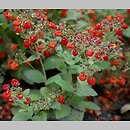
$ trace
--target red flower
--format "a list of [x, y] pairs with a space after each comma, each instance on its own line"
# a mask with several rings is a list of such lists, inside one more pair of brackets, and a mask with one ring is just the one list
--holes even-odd
[[11, 80], [11, 84], [12, 86], [16, 85], [20, 85], [20, 83], [17, 79], [13, 79]]
[[62, 30], [55, 30], [54, 33], [55, 36], [61, 36], [62, 34]]
[[46, 58], [50, 57], [51, 53], [49, 50], [45, 50], [44, 53], [44, 55]]
[[57, 100], [60, 104], [64, 104], [65, 101], [64, 96], [60, 95], [61, 96], [58, 96]]
[[83, 72], [82, 71], [79, 75], [79, 79], [82, 81], [85, 81], [87, 79], [87, 75]]
[[25, 48], [29, 48], [31, 45], [31, 41], [27, 38], [25, 39], [23, 44]]
[[3, 99], [7, 99], [12, 96], [11, 95], [10, 91], [7, 91], [3, 93], [2, 96]]
[[67, 37], [63, 37], [61, 41], [61, 44], [64, 46], [66, 46], [68, 42], [68, 38]]
[[25, 28], [23, 29], [28, 29], [32, 27], [32, 23], [29, 21], [24, 21], [23, 27]]
[[89, 85], [94, 86], [96, 83], [96, 79], [92, 76], [88, 77], [88, 80], [87, 81]]

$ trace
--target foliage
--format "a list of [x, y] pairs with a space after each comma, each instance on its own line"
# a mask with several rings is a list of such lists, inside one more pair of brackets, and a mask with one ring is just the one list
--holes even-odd
[[[86, 97], [94, 97], [99, 95], [95, 90], [95, 86], [99, 81], [100, 76], [98, 74], [101, 72], [106, 72], [107, 70], [115, 72], [118, 69], [122, 69], [123, 64], [122, 40], [119, 39], [123, 36], [129, 37], [129, 27], [127, 30], [127, 24], [124, 23], [124, 16], [125, 10], [62, 10], [28, 9], [26, 10], [12, 9], [10, 10], [0, 11], [2, 18], [0, 18], [0, 28], [2, 29], [2, 33], [0, 37], [4, 39], [4, 44], [0, 44], [0, 54], [4, 56], [0, 60], [2, 66], [0, 70], [0, 85], [2, 86], [7, 69], [13, 78], [10, 83], [10, 87], [3, 91], [2, 97], [7, 100], [11, 99], [17, 107], [12, 108], [13, 116], [13, 121], [22, 121], [26, 120], [39, 121], [45, 121], [50, 119], [57, 120], [65, 120], [70, 121], [83, 120], [83, 116], [87, 109], [100, 111], [100, 107], [93, 101], [85, 101]], [[18, 80], [21, 80], [28, 84], [27, 88], [23, 89]], [[121, 65], [115, 65], [114, 61], [118, 59], [120, 62], [115, 63], [122, 63]], [[56, 74], [52, 75], [52, 71], [56, 71]], [[126, 65], [123, 69], [127, 69]], [[97, 20], [94, 19], [97, 15]], [[42, 88], [38, 87], [42, 85]], [[4, 36], [4, 31], [6, 35]]]

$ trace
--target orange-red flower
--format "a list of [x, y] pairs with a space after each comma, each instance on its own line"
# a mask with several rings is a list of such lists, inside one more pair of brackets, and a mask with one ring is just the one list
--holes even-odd
[[117, 82], [119, 85], [123, 85], [127, 82], [126, 81], [122, 76], [119, 76], [117, 80]]
[[18, 45], [19, 44], [15, 44], [11, 43], [10, 46], [10, 50], [14, 51], [15, 50], [17, 49]]
[[113, 66], [118, 66], [120, 64], [120, 60], [116, 59], [114, 60], [112, 60], [111, 63]]
[[110, 77], [109, 82], [111, 84], [116, 84], [117, 82], [117, 78], [115, 76], [111, 76], [113, 77]]
[[104, 85], [106, 82], [106, 80], [104, 77], [100, 78], [99, 83], [99, 84]]
[[18, 62], [12, 59], [8, 61], [7, 67], [12, 70], [16, 70], [20, 67], [19, 66]]

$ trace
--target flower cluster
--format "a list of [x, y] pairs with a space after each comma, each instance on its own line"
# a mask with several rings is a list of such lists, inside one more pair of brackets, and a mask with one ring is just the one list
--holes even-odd
[[14, 102], [14, 101], [19, 99], [23, 101], [23, 103], [27, 105], [28, 104], [30, 103], [30, 98], [28, 97], [24, 97], [24, 96], [22, 92], [22, 88], [20, 86], [20, 82], [16, 79], [12, 79], [11, 82], [11, 84], [4, 84], [2, 87], [2, 88], [5, 92], [2, 94], [2, 98], [10, 102]]
[[[89, 78], [88, 82], [93, 85], [95, 84], [95, 79], [89, 76], [91, 76], [95, 73], [92, 69], [88, 67], [91, 64], [88, 61], [94, 62], [92, 64], [96, 63], [96, 62], [104, 60], [104, 61], [108, 61], [119, 56], [119, 57], [123, 57], [120, 46], [122, 45], [122, 38], [123, 30], [128, 28], [128, 25], [124, 23], [124, 16], [122, 15], [113, 16], [109, 16], [104, 20], [103, 21], [98, 23], [93, 27], [87, 28], [81, 32], [80, 30], [75, 32], [71, 32], [65, 29], [66, 27], [64, 23], [57, 25], [47, 20], [47, 18], [46, 11], [42, 10], [28, 10], [20, 12], [20, 13], [16, 11], [10, 10], [12, 11], [6, 11], [4, 15], [7, 19], [11, 19], [13, 24], [15, 27], [14, 32], [16, 28], [20, 28], [21, 31], [17, 32], [16, 33], [20, 35], [24, 38], [24, 42], [23, 43], [24, 47], [30, 49], [34, 54], [39, 55], [40, 55], [41, 58], [43, 55], [47, 58], [51, 56], [51, 54], [55, 54], [58, 55], [58, 48], [60, 44], [66, 47], [67, 48], [65, 49], [70, 51], [74, 57], [78, 57], [82, 59], [77, 64], [81, 65], [84, 71], [80, 73], [80, 77], [84, 76], [84, 79], [87, 79], [87, 74]], [[60, 38], [62, 40], [57, 40], [56, 37]], [[92, 79], [94, 83], [90, 83], [91, 81]], [[29, 14], [31, 15], [25, 15], [27, 14], [25, 13]], [[12, 14], [15, 13], [15, 16]]]

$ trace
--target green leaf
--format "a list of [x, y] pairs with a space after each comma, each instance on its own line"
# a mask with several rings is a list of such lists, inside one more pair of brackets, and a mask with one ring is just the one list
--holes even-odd
[[43, 111], [42, 111], [37, 114], [33, 116], [32, 121], [47, 121], [47, 113]]
[[33, 55], [31, 56], [26, 60], [22, 63], [25, 63], [31, 61], [33, 61], [38, 58], [36, 55]]
[[12, 120], [15, 121], [27, 121], [29, 119], [28, 112], [19, 112], [15, 114]]
[[[118, 36], [116, 34], [115, 36], [115, 31], [114, 30], [112, 31], [110, 33], [110, 31], [106, 33], [105, 32], [103, 44], [109, 41], [110, 42], [112, 43], [113, 42], [117, 41]], [[101, 44], [102, 44], [102, 43], [101, 42]]]
[[78, 89], [76, 93], [76, 95], [81, 96], [97, 96], [96, 90], [95, 92], [94, 89], [91, 89], [93, 88], [89, 86], [86, 81], [80, 81], [78, 78], [79, 85]]
[[84, 61], [80, 55], [76, 56], [76, 57], [72, 55], [73, 59], [74, 57], [75, 63], [81, 62], [85, 62]]
[[70, 9], [72, 10], [68, 10], [67, 17], [62, 20], [66, 21], [73, 20], [78, 20], [76, 19], [82, 16], [77, 12], [77, 10]]
[[22, 108], [27, 109], [27, 105], [24, 104], [22, 100], [17, 99], [15, 102], [16, 104]]
[[55, 38], [56, 41], [61, 41], [62, 39], [62, 37], [58, 36], [56, 37]]
[[4, 13], [4, 9], [0, 9], [0, 14], [3, 14]]
[[21, 68], [17, 69], [19, 70], [13, 71], [10, 72], [11, 76], [16, 78], [17, 77], [19, 79], [23, 78], [22, 77], [22, 69]]
[[51, 110], [47, 111], [47, 114], [49, 121], [50, 119], [54, 121], [55, 119], [56, 121], [56, 117], [54, 111], [55, 110], [49, 109]]
[[[33, 114], [33, 107], [29, 106], [26, 110], [20, 107], [12, 108], [11, 110], [14, 115], [15, 116], [13, 120], [17, 120], [15, 121], [19, 120], [23, 120], [31, 119]], [[19, 117], [21, 114], [25, 114], [24, 115], [22, 118], [22, 119], [20, 118], [22, 117]], [[20, 115], [19, 114], [20, 112]], [[24, 118], [26, 119], [23, 119]]]
[[52, 56], [48, 58], [47, 58], [44, 63], [45, 70], [48, 70], [57, 68], [57, 69], [62, 71], [63, 70], [67, 68], [65, 63], [63, 59], [60, 57], [56, 56]]
[[[120, 14], [122, 14], [126, 13], [126, 10], [125, 9], [122, 9], [118, 10], [119, 15]], [[116, 13], [116, 10], [115, 11]]]
[[94, 64], [91, 66], [90, 66], [93, 70], [98, 71], [100, 71], [100, 69], [98, 65]]
[[51, 91], [49, 91], [51, 90], [46, 87], [42, 87], [40, 90], [41, 95], [44, 97], [48, 97]]
[[3, 83], [4, 79], [4, 77], [0, 75], [0, 84]]
[[74, 65], [75, 63], [75, 62], [72, 57], [71, 53], [67, 52], [69, 51], [64, 51], [63, 54], [63, 58], [64, 58], [66, 63], [69, 65]]
[[1, 15], [0, 16], [0, 23], [7, 23], [7, 21], [3, 14]]
[[71, 112], [71, 114], [66, 117], [65, 118], [66, 121], [82, 121], [84, 116], [84, 112], [79, 111], [75, 109], [72, 109]]
[[51, 83], [47, 85], [46, 84], [46, 88], [50, 89], [52, 92], [52, 89], [58, 90], [61, 89], [61, 86], [60, 86], [54, 82], [52, 83]]
[[130, 38], [130, 27], [127, 28], [129, 29], [126, 29], [123, 33], [124, 36], [128, 38]]
[[78, 74], [84, 70], [78, 65], [72, 65], [74, 66], [70, 66], [70, 70], [72, 74]]
[[78, 24], [79, 28], [84, 28], [88, 27], [88, 23], [82, 20], [78, 21]]
[[81, 110], [85, 110], [87, 108], [93, 110], [100, 110], [100, 107], [94, 103], [89, 101], [83, 101], [79, 103], [78, 106], [80, 106]]
[[71, 84], [61, 78], [62, 77], [58, 74], [59, 75], [56, 75], [48, 79], [45, 83], [45, 85], [46, 85], [50, 84], [54, 82], [60, 86], [61, 86], [62, 89], [68, 91], [72, 92], [73, 90], [73, 88]]
[[[69, 93], [71, 94], [66, 94], [67, 97], [71, 97], [72, 98], [68, 98], [66, 101], [69, 105], [73, 105], [77, 104], [85, 99], [85, 96], [81, 96], [83, 97], [77, 95], [73, 93]], [[72, 97], [72, 95], [73, 95], [73, 96]]]
[[62, 57], [63, 53], [63, 49], [61, 44], [60, 44], [56, 47], [57, 55], [60, 57]]
[[62, 71], [61, 75], [62, 79], [69, 81], [67, 82], [71, 84], [72, 82], [72, 74], [70, 70], [65, 70], [63, 71]]
[[26, 76], [22, 74], [22, 79], [26, 82], [31, 85], [35, 84], [34, 83], [33, 81], [28, 79], [27, 77], [26, 79]]
[[54, 109], [56, 109], [60, 110], [62, 105], [60, 103], [56, 102], [55, 101], [52, 105], [53, 110]]
[[28, 114], [29, 119], [31, 119], [33, 114], [33, 107], [30, 106], [27, 108]]
[[11, 76], [19, 79], [22, 79], [23, 74], [22, 73], [27, 70], [31, 68], [24, 65], [20, 65], [19, 69], [15, 71], [11, 71]]
[[30, 92], [30, 89], [27, 89], [23, 91], [23, 95], [26, 96], [28, 96]]
[[41, 121], [41, 117], [37, 115], [35, 115], [32, 117], [32, 121]]
[[35, 101], [40, 99], [41, 98], [41, 94], [40, 94], [39, 90], [33, 89], [35, 90], [31, 90], [30, 94], [27, 96], [31, 98], [31, 101]]
[[88, 63], [91, 65], [95, 64], [94, 63], [94, 61], [90, 58], [89, 60], [88, 58]]
[[0, 23], [0, 26], [2, 26], [2, 29], [5, 30], [9, 27], [7, 23]]
[[99, 70], [110, 69], [111, 67], [111, 63], [107, 61], [100, 61], [98, 62], [92, 66], [94, 70]]
[[29, 69], [25, 71], [24, 70], [23, 74], [26, 78], [27, 79], [35, 83], [41, 83], [45, 82], [45, 77], [40, 71], [31, 69]]
[[70, 107], [66, 105], [62, 105], [60, 110], [54, 110], [54, 111], [56, 115], [56, 119], [64, 118], [65, 117], [69, 115], [71, 111], [71, 108]]
[[11, 109], [11, 110], [14, 115], [20, 112], [20, 111], [24, 111], [25, 109], [22, 108], [18, 106], [19, 107], [15, 107]]

